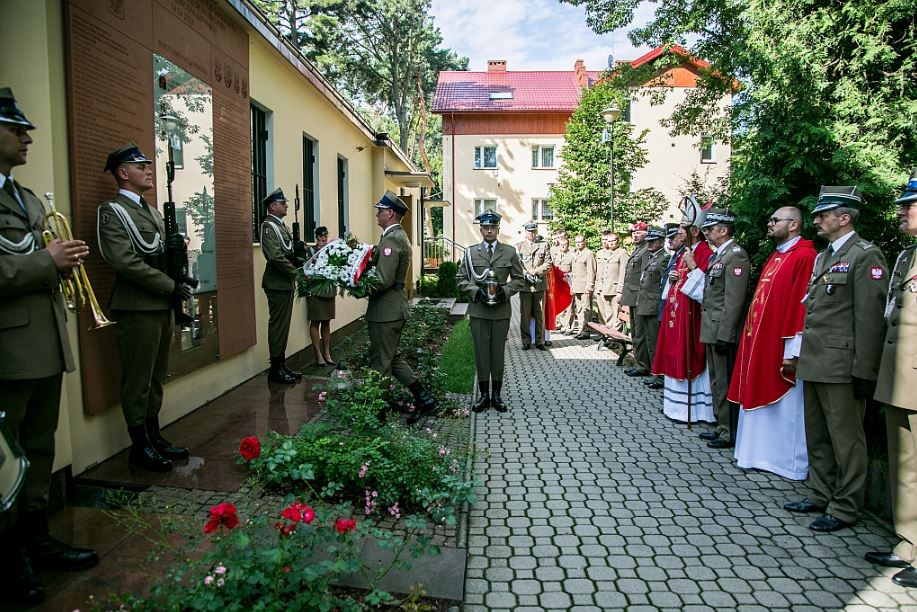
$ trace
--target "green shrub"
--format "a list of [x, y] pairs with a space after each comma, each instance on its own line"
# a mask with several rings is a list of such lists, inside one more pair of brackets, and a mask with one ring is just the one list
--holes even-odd
[[457, 264], [453, 262], [442, 262], [439, 267], [437, 273], [437, 287], [438, 297], [458, 298], [459, 294], [456, 275], [457, 277], [458, 268]]

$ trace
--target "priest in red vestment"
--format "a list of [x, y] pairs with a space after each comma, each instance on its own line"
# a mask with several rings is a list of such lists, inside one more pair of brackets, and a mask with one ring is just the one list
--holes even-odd
[[727, 398], [741, 406], [735, 454], [739, 467], [766, 470], [794, 480], [805, 480], [808, 468], [804, 422], [802, 382], [795, 379], [795, 373], [784, 368], [784, 360], [799, 356], [799, 339], [805, 319], [805, 308], [802, 301], [806, 294], [816, 255], [812, 242], [801, 237], [802, 217], [798, 208], [782, 207], [775, 212], [768, 222], [767, 237], [778, 244], [763, 268], [742, 332], [729, 392]]

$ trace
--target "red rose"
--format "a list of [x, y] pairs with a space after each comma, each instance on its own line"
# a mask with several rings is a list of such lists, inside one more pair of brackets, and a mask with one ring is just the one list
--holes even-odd
[[356, 520], [352, 519], [348, 519], [338, 518], [335, 524], [335, 528], [339, 534], [344, 534], [350, 531], [355, 530], [356, 526]]
[[307, 505], [298, 501], [292, 503], [285, 509], [281, 513], [281, 517], [296, 522], [303, 522], [309, 525], [314, 519], [315, 515], [313, 509]]
[[204, 527], [204, 532], [209, 534], [217, 530], [219, 527], [224, 526], [228, 529], [233, 529], [238, 525], [239, 521], [237, 511], [234, 505], [227, 502], [214, 505], [210, 510], [210, 518]]
[[242, 439], [240, 444], [239, 451], [240, 454], [245, 461], [250, 461], [260, 456], [261, 449], [259, 439], [255, 436], [251, 436]]

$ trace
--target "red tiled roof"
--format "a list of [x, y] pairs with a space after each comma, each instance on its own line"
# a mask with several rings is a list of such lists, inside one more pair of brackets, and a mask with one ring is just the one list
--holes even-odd
[[[432, 107], [433, 112], [466, 111], [561, 111], [572, 112], [579, 105], [580, 91], [575, 71], [498, 71], [482, 72], [460, 71], [441, 71]], [[600, 71], [585, 71], [591, 86], [600, 75]], [[512, 99], [491, 99], [490, 93], [512, 93]]]

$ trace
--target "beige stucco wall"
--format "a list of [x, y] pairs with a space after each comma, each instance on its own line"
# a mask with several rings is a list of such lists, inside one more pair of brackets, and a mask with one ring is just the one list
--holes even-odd
[[[409, 168], [391, 149], [376, 146], [368, 135], [323, 96], [258, 34], [249, 29], [251, 98], [272, 111], [272, 168], [268, 190], [280, 186], [291, 195], [297, 182], [302, 184], [302, 137], [304, 133], [319, 141], [319, 223], [337, 229], [337, 156], [349, 160], [349, 227], [363, 242], [376, 242], [379, 232], [371, 205], [386, 188], [399, 192], [398, 185], [384, 176], [385, 167], [402, 172]], [[28, 164], [14, 170], [15, 178], [38, 193], [55, 191], [57, 207], [68, 216], [71, 212], [68, 152], [62, 0], [37, 0], [33, 2], [5, 2], [0, 27], [0, 86], [12, 86], [22, 109], [38, 128], [31, 133], [35, 142], [30, 148]], [[173, 422], [267, 368], [267, 305], [260, 284], [265, 262], [256, 243], [253, 247], [253, 280], [258, 344], [236, 356], [219, 361], [167, 384], [161, 418], [164, 425]], [[80, 372], [65, 375], [54, 470], [71, 465], [74, 475], [122, 450], [129, 442], [121, 413], [117, 407], [95, 417], [84, 416]], [[287, 355], [309, 346], [304, 300], [295, 302]], [[342, 297], [331, 329], [337, 329], [365, 313], [365, 302]], [[74, 316], [69, 319], [69, 333], [76, 353], [78, 336]], [[418, 189], [406, 189], [417, 199]]]

